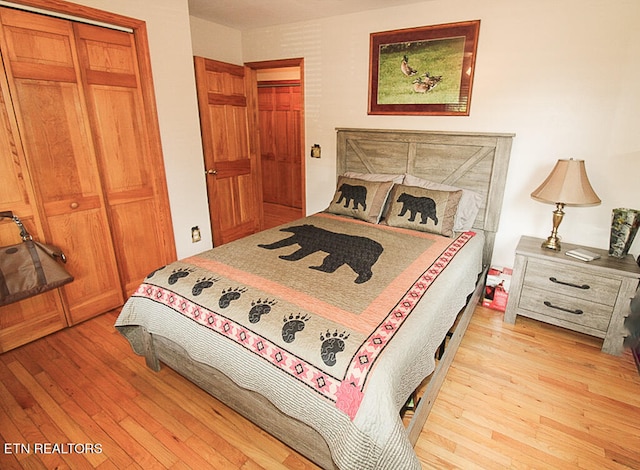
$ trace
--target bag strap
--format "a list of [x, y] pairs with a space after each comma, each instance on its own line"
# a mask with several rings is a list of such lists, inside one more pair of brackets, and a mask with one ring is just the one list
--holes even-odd
[[36, 248], [36, 243], [27, 239], [27, 243], [22, 246], [27, 246], [27, 248], [31, 257], [33, 265], [34, 266], [38, 281], [38, 285], [45, 285], [47, 282], [46, 275]]
[[6, 281], [5, 277], [3, 274], [2, 270], [0, 270], [0, 299], [2, 299], [7, 298], [10, 294]]
[[22, 241], [32, 240], [33, 238], [29, 233], [17, 215], [16, 215], [11, 211], [2, 211], [0, 214], [0, 219], [5, 218], [9, 218], [13, 220], [16, 224], [20, 230], [20, 234]]
[[36, 241], [34, 243], [39, 246], [42, 250], [50, 256], [55, 259], [60, 259], [63, 263], [67, 263], [67, 259], [64, 253], [59, 248], [46, 244]]

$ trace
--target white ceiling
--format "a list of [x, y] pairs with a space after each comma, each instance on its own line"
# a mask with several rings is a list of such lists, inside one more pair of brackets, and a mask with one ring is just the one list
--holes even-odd
[[422, 0], [188, 0], [190, 15], [239, 30], [246, 30], [250, 29], [297, 22], [358, 12], [421, 2]]

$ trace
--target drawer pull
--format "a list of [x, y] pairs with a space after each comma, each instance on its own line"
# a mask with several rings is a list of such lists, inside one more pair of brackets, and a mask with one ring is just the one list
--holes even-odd
[[564, 285], [581, 289], [586, 290], [591, 288], [588, 284], [579, 285], [567, 282], [556, 280], [558, 279], [554, 277], [550, 277], [549, 280], [554, 283]]
[[580, 315], [584, 313], [583, 310], [577, 309], [573, 310], [553, 305], [552, 303], [548, 301], [544, 301], [544, 305], [548, 307], [563, 311], [569, 313], [573, 314]]

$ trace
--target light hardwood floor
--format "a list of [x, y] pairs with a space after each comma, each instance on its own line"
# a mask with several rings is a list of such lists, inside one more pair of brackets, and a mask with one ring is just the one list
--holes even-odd
[[[110, 313], [0, 355], [0, 468], [119, 468], [310, 469], [318, 468], [216, 401], [166, 367], [159, 374], [146, 369], [143, 359], [134, 355], [125, 339], [112, 329], [117, 313]], [[565, 469], [640, 469], [640, 377], [629, 352], [620, 358], [600, 353], [600, 340], [519, 317], [514, 326], [502, 323], [501, 313], [478, 307], [415, 449], [425, 468], [498, 469], [558, 468]], [[37, 443], [100, 444], [101, 453], [52, 453], [34, 452]]]

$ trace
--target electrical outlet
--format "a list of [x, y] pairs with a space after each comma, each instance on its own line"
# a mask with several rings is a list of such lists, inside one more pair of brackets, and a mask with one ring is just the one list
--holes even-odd
[[191, 228], [191, 233], [192, 243], [196, 243], [201, 241], [201, 235], [200, 230], [198, 226], [195, 226]]

